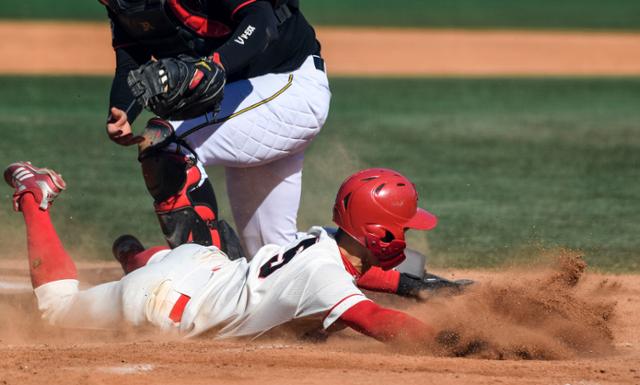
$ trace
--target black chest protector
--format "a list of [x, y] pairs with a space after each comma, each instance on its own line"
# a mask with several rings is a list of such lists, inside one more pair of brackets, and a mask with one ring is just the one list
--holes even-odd
[[[146, 47], [154, 56], [159, 58], [176, 55], [182, 53], [194, 56], [204, 56], [209, 55], [224, 41], [224, 37], [229, 35], [231, 28], [221, 21], [211, 20], [212, 23], [216, 23], [215, 35], [208, 36], [199, 32], [197, 28], [190, 28], [184, 22], [192, 21], [191, 25], [198, 25], [198, 21], [202, 22], [207, 20], [205, 16], [197, 14], [186, 8], [171, 9], [170, 0], [109, 0], [108, 7], [115, 16], [117, 23], [132, 39]], [[182, 23], [178, 17], [184, 18]]]
[[[204, 0], [107, 0], [109, 8], [119, 25], [132, 39], [146, 47], [157, 58], [172, 56], [183, 53], [193, 56], [207, 56], [226, 41], [235, 26], [233, 20], [212, 17], [211, 14], [223, 14], [222, 10], [218, 11], [215, 6], [215, 2], [208, 3]], [[298, 7], [298, 0], [274, 0], [272, 2], [279, 25], [291, 16], [289, 7]]]

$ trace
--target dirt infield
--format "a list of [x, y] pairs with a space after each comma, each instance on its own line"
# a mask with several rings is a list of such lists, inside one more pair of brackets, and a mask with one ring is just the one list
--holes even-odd
[[[66, 384], [70, 383], [238, 384], [249, 383], [272, 384], [461, 384], [495, 383], [520, 384], [640, 384], [640, 278], [636, 275], [614, 276], [583, 272], [584, 265], [570, 254], [555, 262], [549, 261], [525, 268], [512, 268], [502, 272], [474, 271], [458, 272], [456, 276], [468, 276], [482, 283], [461, 296], [431, 298], [424, 302], [402, 301], [390, 296], [378, 296], [382, 303], [403, 309], [429, 322], [440, 332], [441, 350], [421, 352], [393, 349], [349, 331], [340, 332], [323, 343], [304, 342], [297, 338], [300, 329], [281, 329], [252, 341], [215, 341], [206, 336], [193, 340], [182, 340], [145, 331], [60, 331], [43, 325], [37, 317], [23, 262], [0, 260], [0, 281], [4, 286], [0, 300], [0, 384]], [[121, 276], [118, 268], [108, 263], [80, 264], [82, 281], [95, 283]]]
[[[497, 75], [640, 75], [640, 34], [635, 33], [494, 31], [359, 29], [340, 28], [317, 28], [331, 75], [365, 76], [392, 75], [414, 76], [421, 75], [470, 75], [474, 76]], [[110, 35], [107, 23], [5, 22], [0, 23], [0, 51], [4, 55], [0, 64], [0, 73], [22, 74], [113, 74], [113, 53], [110, 47]]]

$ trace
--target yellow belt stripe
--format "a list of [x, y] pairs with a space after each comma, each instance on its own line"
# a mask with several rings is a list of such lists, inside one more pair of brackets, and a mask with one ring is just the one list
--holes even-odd
[[228, 116], [219, 119], [215, 119], [211, 124], [216, 124], [224, 122], [228, 120], [241, 114], [265, 104], [274, 99], [288, 89], [292, 85], [293, 79], [293, 74], [290, 74], [287, 83], [279, 90], [271, 96], [256, 103], [243, 109], [236, 112]]
[[274, 99], [288, 89], [292, 84], [294, 75], [290, 73], [287, 83], [279, 90], [275, 93], [269, 97], [258, 102], [245, 108], [227, 116], [200, 124], [179, 135], [179, 138], [183, 139], [191, 134], [196, 131], [206, 126], [223, 123], [237, 116], [260, 106], [265, 104]]

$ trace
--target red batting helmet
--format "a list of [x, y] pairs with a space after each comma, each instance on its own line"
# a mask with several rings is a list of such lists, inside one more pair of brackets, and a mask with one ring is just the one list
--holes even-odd
[[382, 268], [386, 270], [395, 267], [405, 259], [404, 250], [406, 246], [404, 235], [405, 230], [409, 228], [423, 230], [433, 229], [437, 223], [436, 216], [423, 209], [417, 207], [418, 195], [414, 185], [411, 181], [394, 170], [379, 168], [371, 168], [356, 173], [346, 179], [341, 186], [336, 197], [333, 215], [334, 222], [343, 230], [372, 252], [378, 259]]

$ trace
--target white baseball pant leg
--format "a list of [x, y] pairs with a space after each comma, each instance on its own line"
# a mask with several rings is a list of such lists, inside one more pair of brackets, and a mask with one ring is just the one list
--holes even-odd
[[184, 290], [196, 285], [202, 286], [208, 281], [209, 275], [191, 274], [195, 272], [210, 272], [213, 264], [228, 263], [228, 258], [215, 250], [192, 244], [186, 244], [172, 250], [160, 250], [151, 257], [147, 264], [125, 276], [120, 280], [102, 284], [80, 291], [77, 279], [67, 279], [52, 281], [34, 289], [39, 309], [43, 318], [53, 325], [69, 328], [94, 329], [117, 329], [125, 323], [136, 326], [149, 323], [168, 331], [177, 325], [168, 317], [180, 294], [173, 288], [179, 283]]
[[115, 329], [123, 322], [122, 286], [120, 281], [106, 283], [84, 290], [79, 290], [77, 280], [71, 279], [64, 279], [47, 283], [34, 289], [39, 309], [43, 318], [53, 325], [71, 328], [96, 329]]
[[[172, 122], [178, 136], [183, 136], [196, 153], [201, 163], [206, 166], [223, 165], [226, 169], [227, 190], [236, 225], [249, 255], [253, 255], [262, 245], [270, 243], [285, 244], [294, 239], [297, 231], [296, 219], [301, 195], [302, 167], [305, 149], [319, 132], [327, 117], [331, 96], [326, 73], [316, 67], [314, 56], [309, 56], [300, 68], [290, 73], [270, 74], [231, 83], [226, 86], [220, 113], [214, 119], [209, 115], [186, 121]], [[192, 131], [195, 127], [205, 124], [202, 128]]]

